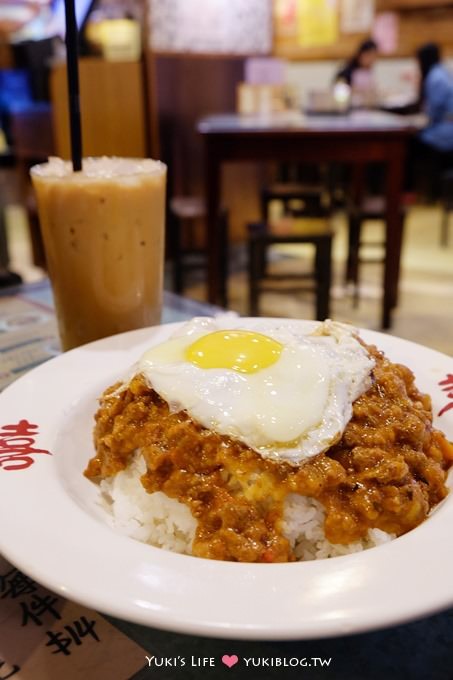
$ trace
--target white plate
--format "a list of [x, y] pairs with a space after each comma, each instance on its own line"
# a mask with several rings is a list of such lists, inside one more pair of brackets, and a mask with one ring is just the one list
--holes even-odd
[[[98, 489], [81, 475], [93, 449], [91, 434], [96, 398], [137, 360], [145, 349], [168, 336], [176, 325], [140, 330], [99, 341], [55, 358], [24, 376], [0, 395], [0, 427], [25, 420], [39, 427], [33, 447], [50, 451], [52, 456], [41, 453], [29, 454], [33, 463], [24, 469], [8, 470], [4, 457], [0, 475], [0, 552], [19, 568], [58, 594], [110, 614], [142, 624], [188, 633], [230, 638], [269, 639], [319, 638], [366, 631], [395, 624], [440, 610], [453, 604], [453, 496], [444, 501], [427, 521], [416, 529], [388, 544], [357, 554], [316, 562], [265, 565], [219, 562], [178, 555], [143, 544], [119, 534], [105, 524], [104, 511], [97, 505]], [[406, 341], [364, 330], [361, 337], [380, 346], [393, 361], [405, 363], [416, 372], [418, 386], [432, 395], [435, 414], [448, 402], [448, 395], [439, 384], [453, 369], [453, 359]], [[434, 422], [453, 440], [453, 408]], [[14, 440], [10, 444], [25, 446], [27, 441]], [[312, 322], [299, 322], [305, 327], [313, 327]]]

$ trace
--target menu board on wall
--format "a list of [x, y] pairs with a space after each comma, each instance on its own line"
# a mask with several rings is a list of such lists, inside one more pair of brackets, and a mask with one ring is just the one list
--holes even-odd
[[274, 19], [277, 24], [280, 33], [292, 35], [293, 30], [297, 23], [298, 4], [297, 0], [275, 0], [274, 7]]
[[374, 0], [342, 0], [341, 9], [341, 29], [343, 33], [362, 33], [370, 31], [373, 23], [375, 8], [375, 4]]
[[299, 38], [298, 42], [301, 47], [314, 47], [335, 44], [338, 38], [339, 27], [338, 24], [338, 7], [337, 0], [298, 0], [298, 30]]
[[389, 55], [401, 57], [413, 56], [420, 43], [430, 37], [441, 45], [445, 55], [453, 56], [453, 0], [337, 0], [338, 10], [338, 29], [337, 38], [334, 42], [323, 39], [322, 44], [319, 37], [322, 32], [309, 30], [316, 35], [316, 41], [307, 35], [302, 23], [300, 8], [304, 7], [315, 16], [318, 6], [319, 12], [318, 16], [322, 16], [327, 5], [326, 0], [315, 2], [311, 0], [274, 0], [274, 55], [281, 58], [308, 60], [346, 60], [353, 54], [362, 40], [372, 37], [379, 43], [380, 51]]
[[185, 52], [223, 54], [269, 54], [272, 49], [272, 0], [148, 0], [150, 29], [149, 34], [149, 45], [154, 51], [178, 53]]

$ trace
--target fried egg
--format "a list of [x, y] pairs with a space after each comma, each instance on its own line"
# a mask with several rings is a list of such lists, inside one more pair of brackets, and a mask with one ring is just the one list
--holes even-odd
[[281, 324], [267, 320], [246, 321], [226, 315], [218, 318], [196, 318], [181, 327], [171, 338], [147, 351], [141, 359], [137, 368], [149, 385], [166, 401], [173, 412], [184, 411], [205, 428], [241, 441], [264, 457], [296, 466], [306, 459], [326, 450], [339, 440], [352, 414], [352, 403], [371, 386], [371, 377], [374, 361], [357, 338], [355, 329], [346, 325], [327, 321], [317, 326], [313, 332], [305, 334], [297, 324]]

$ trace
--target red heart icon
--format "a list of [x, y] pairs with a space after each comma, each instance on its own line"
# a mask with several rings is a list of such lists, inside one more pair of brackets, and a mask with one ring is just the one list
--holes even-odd
[[234, 655], [228, 655], [226, 654], [222, 656], [222, 663], [228, 667], [229, 668], [233, 667], [234, 665], [238, 663], [239, 660], [237, 655], [233, 654]]

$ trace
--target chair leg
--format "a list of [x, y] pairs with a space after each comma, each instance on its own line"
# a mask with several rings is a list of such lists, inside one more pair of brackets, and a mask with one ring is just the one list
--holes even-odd
[[228, 308], [228, 286], [229, 264], [229, 226], [228, 213], [224, 210], [220, 216], [220, 232], [221, 242], [219, 267], [220, 279], [220, 302], [223, 308]]
[[345, 279], [346, 283], [351, 282], [357, 283], [358, 275], [359, 243], [360, 244], [361, 229], [362, 223], [360, 218], [356, 216], [350, 216], [348, 228], [349, 233], [348, 236], [348, 251], [346, 271]]
[[[405, 214], [402, 210], [400, 214], [401, 228], [401, 240], [398, 246], [398, 267], [397, 280], [400, 281], [400, 273], [402, 248], [403, 244], [405, 223]], [[392, 301], [392, 309], [396, 308], [398, 304], [398, 297], [399, 291], [397, 286], [395, 286], [394, 298]]]
[[260, 262], [262, 255], [262, 250], [261, 245], [258, 240], [254, 238], [250, 238], [249, 243], [249, 316], [259, 316], [259, 292], [260, 268]]
[[316, 319], [322, 321], [329, 318], [330, 312], [331, 267], [331, 259], [332, 239], [330, 238], [322, 243], [318, 243], [316, 247], [316, 261], [315, 265], [317, 290], [316, 291]]
[[268, 264], [267, 253], [267, 245], [264, 243], [262, 243], [259, 249], [259, 278], [261, 279], [267, 277], [267, 268]]
[[4, 216], [4, 212], [2, 208], [0, 208], [0, 269], [7, 269], [9, 262], [9, 256], [7, 240], [5, 221]]
[[346, 283], [351, 282], [354, 284], [353, 307], [356, 308], [359, 302], [359, 286], [360, 244], [362, 221], [359, 216], [351, 216], [349, 220], [349, 242], [347, 262], [346, 273]]
[[359, 307], [360, 299], [360, 285], [359, 287], [360, 279], [360, 267], [361, 263], [360, 258], [360, 242], [357, 251], [356, 260], [354, 264], [354, 273], [353, 282], [354, 286], [352, 298], [352, 303], [353, 309], [357, 309]]
[[440, 245], [447, 248], [449, 240], [449, 217], [450, 213], [453, 209], [453, 205], [451, 206], [446, 205], [443, 212], [441, 228], [441, 234]]
[[[260, 254], [256, 256], [257, 258], [256, 262], [258, 277], [260, 279], [266, 278], [267, 274], [267, 245], [265, 241], [261, 241], [258, 250]], [[261, 234], [265, 231], [265, 226], [266, 222], [261, 223], [256, 223], [249, 225], [250, 233], [250, 239], [256, 239]]]
[[173, 277], [173, 289], [175, 293], [180, 294], [182, 293], [184, 288], [183, 275], [183, 262], [181, 244], [181, 222], [179, 218], [171, 216], [169, 220], [169, 224], [171, 236], [171, 244], [173, 263], [172, 273]]
[[261, 218], [262, 222], [267, 223], [268, 219], [268, 218], [269, 196], [267, 191], [263, 190], [261, 193]]

